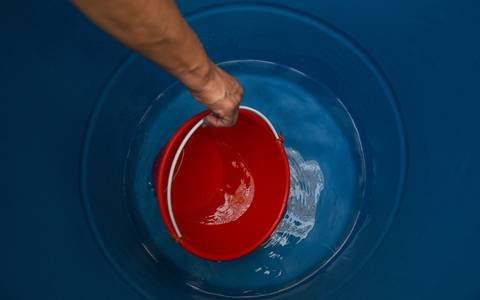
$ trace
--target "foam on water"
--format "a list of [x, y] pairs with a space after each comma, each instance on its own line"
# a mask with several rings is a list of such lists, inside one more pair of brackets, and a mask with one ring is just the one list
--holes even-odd
[[291, 148], [286, 147], [286, 152], [288, 157], [290, 169], [290, 192], [286, 211], [285, 215], [272, 235], [265, 245], [264, 248], [272, 247], [277, 245], [284, 246], [292, 242], [298, 243], [302, 240], [306, 238], [315, 225], [315, 217], [320, 194], [324, 187], [324, 176], [319, 164], [313, 160], [305, 161], [299, 152]]

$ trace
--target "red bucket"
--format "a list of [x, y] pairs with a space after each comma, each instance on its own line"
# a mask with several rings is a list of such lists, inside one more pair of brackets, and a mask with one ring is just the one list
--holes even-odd
[[269, 237], [281, 219], [285, 210], [289, 192], [290, 178], [288, 161], [283, 145], [283, 141], [266, 117], [252, 108], [241, 107], [237, 124], [231, 128], [215, 128], [202, 126], [204, 118], [209, 112], [201, 113], [193, 117], [180, 127], [165, 147], [156, 172], [156, 186], [157, 198], [162, 217], [170, 234], [183, 247], [190, 252], [202, 258], [213, 260], [228, 260], [240, 257], [253, 251]]

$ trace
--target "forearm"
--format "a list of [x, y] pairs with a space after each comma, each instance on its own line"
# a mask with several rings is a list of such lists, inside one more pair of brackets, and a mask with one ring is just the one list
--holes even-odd
[[72, 0], [73, 4], [76, 6], [96, 24], [111, 35], [132, 49], [148, 58], [173, 75], [193, 91], [197, 90], [207, 83], [212, 74], [212, 65], [195, 33], [190, 28], [182, 17], [173, 0]]
[[102, 29], [132, 49], [154, 62], [174, 76], [188, 88], [194, 98], [208, 107], [211, 112], [205, 119], [206, 124], [214, 126], [233, 126], [237, 120], [239, 106], [243, 93], [243, 89], [238, 81], [211, 62], [196, 35], [190, 28], [179, 12], [174, 0], [71, 0], [73, 4]]

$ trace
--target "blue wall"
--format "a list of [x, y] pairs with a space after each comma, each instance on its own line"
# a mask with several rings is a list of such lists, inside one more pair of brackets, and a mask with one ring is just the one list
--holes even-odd
[[[407, 164], [403, 195], [392, 226], [374, 254], [357, 274], [330, 298], [335, 299], [480, 299], [480, 201], [480, 191], [476, 185], [480, 177], [480, 140], [479, 136], [480, 92], [480, 4], [474, 1], [376, 1], [329, 1], [264, 1], [302, 11], [342, 32], [374, 61], [393, 90], [403, 121], [406, 138]], [[85, 216], [80, 187], [80, 163], [82, 146], [90, 114], [102, 90], [115, 70], [129, 56], [129, 51], [95, 28], [68, 3], [53, 1], [1, 4], [2, 36], [0, 79], [7, 133], [2, 135], [2, 142], [6, 144], [6, 197], [1, 200], [0, 299], [143, 299], [140, 292], [116, 272], [97, 245]], [[317, 299], [316, 288], [312, 281], [277, 297], [297, 299]], [[186, 14], [222, 1], [180, 1], [179, 5]], [[179, 298], [203, 297], [185, 289]], [[170, 290], [165, 290], [165, 299], [172, 299], [177, 292], [170, 284]], [[214, 44], [204, 40], [207, 49]]]

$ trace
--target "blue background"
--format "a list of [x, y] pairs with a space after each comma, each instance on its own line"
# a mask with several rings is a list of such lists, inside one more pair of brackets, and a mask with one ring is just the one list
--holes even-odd
[[[480, 4], [475, 1], [378, 1], [329, 0], [325, 1], [265, 1], [304, 11], [332, 25], [358, 43], [376, 62], [394, 91], [403, 120], [407, 144], [407, 170], [403, 196], [392, 226], [375, 253], [356, 276], [333, 295], [331, 299], [480, 299], [480, 191], [478, 187], [480, 163], [479, 115], [480, 111], [480, 32]], [[129, 51], [93, 26], [68, 3], [61, 1], [1, 3], [2, 37], [0, 78], [2, 101], [2, 123], [7, 132], [2, 133], [3, 154], [6, 166], [2, 180], [7, 197], [1, 199], [0, 295], [2, 299], [143, 299], [140, 295], [115, 272], [98, 247], [90, 231], [82, 205], [80, 187], [80, 163], [82, 145], [89, 117], [100, 92], [114, 71], [129, 55]], [[315, 298], [315, 287], [305, 284], [278, 297]], [[187, 14], [216, 1], [179, 1], [180, 8]], [[172, 299], [177, 291], [165, 289], [165, 299]]]

